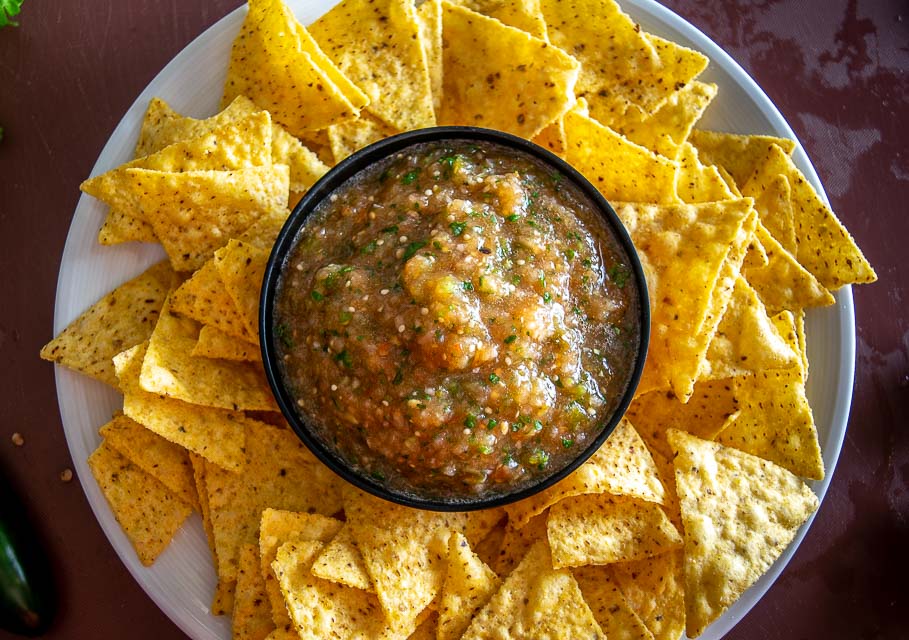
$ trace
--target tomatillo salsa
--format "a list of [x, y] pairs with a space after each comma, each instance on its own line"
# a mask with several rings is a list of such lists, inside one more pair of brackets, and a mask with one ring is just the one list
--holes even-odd
[[514, 490], [565, 467], [603, 429], [625, 390], [635, 363], [640, 336], [638, 294], [624, 251], [594, 207], [571, 182], [529, 155], [488, 142], [449, 141], [417, 144], [363, 170], [326, 198], [304, 223], [287, 260], [277, 294], [275, 327], [285, 382], [325, 443], [353, 466], [394, 487], [429, 496], [482, 496]]

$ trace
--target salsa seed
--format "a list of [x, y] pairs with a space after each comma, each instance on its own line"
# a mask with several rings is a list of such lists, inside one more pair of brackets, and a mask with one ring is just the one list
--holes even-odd
[[428, 315], [429, 311], [429, 309], [425, 307], [424, 307], [422, 308], [421, 309], [421, 315]]
[[331, 386], [331, 390], [333, 391], [337, 391], [338, 388], [336, 384], [332, 384]]
[[381, 295], [386, 295], [389, 293], [389, 289], [382, 289], [380, 292]]
[[398, 326], [398, 331], [399, 333], [403, 333], [404, 332], [406, 328], [404, 324], [402, 324]]

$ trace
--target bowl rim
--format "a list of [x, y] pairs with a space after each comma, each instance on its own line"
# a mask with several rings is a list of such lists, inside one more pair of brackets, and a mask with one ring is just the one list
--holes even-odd
[[[298, 437], [319, 460], [340, 477], [368, 493], [385, 500], [412, 508], [442, 512], [469, 511], [499, 507], [530, 497], [563, 480], [591, 457], [605, 442], [626, 413], [642, 376], [650, 339], [650, 310], [648, 290], [641, 262], [627, 230], [611, 205], [589, 180], [564, 160], [547, 149], [520, 137], [498, 130], [467, 126], [436, 126], [397, 134], [371, 144], [349, 156], [332, 168], [309, 189], [294, 207], [281, 229], [271, 250], [264, 275], [259, 302], [259, 326], [261, 354], [267, 380], [282, 414]], [[511, 492], [497, 493], [475, 499], [459, 498], [448, 501], [434, 497], [428, 498], [390, 488], [378, 480], [348, 465], [313, 433], [306, 416], [297, 410], [295, 399], [284, 384], [274, 328], [275, 302], [287, 258], [295, 247], [298, 233], [317, 206], [351, 178], [372, 164], [414, 145], [445, 140], [489, 142], [521, 151], [558, 171], [574, 184], [590, 201], [628, 257], [637, 288], [640, 329], [637, 354], [624, 393], [600, 433], [572, 460], [556, 472]]]

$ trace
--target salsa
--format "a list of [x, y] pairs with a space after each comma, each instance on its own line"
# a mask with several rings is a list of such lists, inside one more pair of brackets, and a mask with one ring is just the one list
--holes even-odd
[[322, 440], [351, 465], [397, 489], [431, 498], [474, 497], [509, 492], [559, 471], [602, 431], [627, 387], [640, 339], [638, 295], [625, 253], [592, 203], [567, 179], [530, 155], [488, 142], [448, 141], [415, 145], [361, 171], [321, 203], [303, 225], [283, 269], [277, 297], [275, 327], [285, 380], [303, 412], [316, 422]]

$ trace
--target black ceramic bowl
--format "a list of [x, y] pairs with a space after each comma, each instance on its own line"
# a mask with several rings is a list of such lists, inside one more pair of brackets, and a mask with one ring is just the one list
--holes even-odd
[[[267, 377], [281, 411], [293, 429], [315, 456], [341, 477], [358, 487], [378, 497], [411, 507], [439, 511], [464, 511], [496, 507], [523, 499], [549, 487], [567, 476], [590, 457], [607, 439], [627, 409], [641, 377], [649, 341], [650, 310], [645, 279], [636, 251], [627, 232], [611, 206], [591, 183], [559, 157], [535, 144], [506, 133], [482, 128], [449, 126], [418, 130], [397, 135], [368, 146], [341, 162], [316, 183], [298, 203], [279, 234], [268, 261], [261, 294], [259, 324], [263, 361]], [[457, 496], [449, 499], [421, 496], [418, 490], [408, 491], [389, 486], [350, 464], [321, 440], [312, 419], [298, 405], [285, 382], [275, 323], [275, 306], [287, 260], [296, 245], [298, 233], [311, 213], [341, 185], [372, 164], [417, 144], [444, 140], [478, 141], [497, 144], [527, 154], [560, 173], [574, 184], [600, 214], [629, 261], [631, 276], [638, 292], [640, 337], [636, 355], [626, 389], [601, 432], [565, 466], [548, 475], [539, 477], [530, 485], [521, 485], [513, 491], [476, 496]]]

